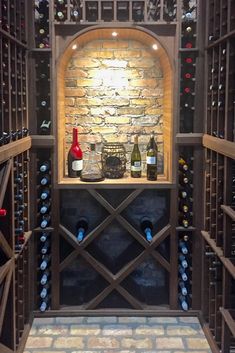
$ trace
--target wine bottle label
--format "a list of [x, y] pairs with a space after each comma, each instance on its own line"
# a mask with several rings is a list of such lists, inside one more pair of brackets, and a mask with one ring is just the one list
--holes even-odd
[[155, 156], [147, 156], [146, 160], [147, 164], [156, 164], [157, 161]]
[[141, 171], [141, 162], [139, 161], [135, 161], [133, 165], [131, 165], [131, 171]]
[[81, 171], [83, 168], [83, 160], [76, 160], [72, 162], [72, 170], [75, 171]]

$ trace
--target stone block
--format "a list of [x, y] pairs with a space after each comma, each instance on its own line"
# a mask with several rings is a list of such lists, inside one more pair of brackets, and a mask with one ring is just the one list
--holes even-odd
[[75, 97], [84, 97], [86, 93], [86, 90], [83, 88], [65, 88], [65, 96], [66, 98]]
[[209, 345], [206, 339], [207, 338], [186, 338], [187, 347], [190, 349], [200, 349], [198, 350], [203, 349], [209, 349]]
[[97, 325], [71, 325], [70, 332], [71, 335], [84, 336], [89, 336], [98, 335], [101, 331], [100, 327]]
[[156, 326], [144, 325], [143, 326], [139, 326], [135, 329], [134, 334], [137, 335], [153, 336], [157, 336], [164, 335], [164, 327], [159, 325], [160, 326]]
[[140, 339], [127, 338], [123, 338], [121, 342], [122, 347], [124, 348], [128, 348], [133, 349], [133, 348], [138, 349], [152, 349], [153, 345], [151, 339], [148, 338]]
[[52, 341], [53, 341], [52, 337], [33, 336], [29, 336], [27, 340], [26, 347], [25, 345], [26, 349], [35, 348], [33, 349], [40, 348], [38, 349], [46, 348], [50, 348], [52, 345]]
[[157, 337], [156, 340], [156, 348], [159, 349], [173, 349], [171, 350], [182, 348], [183, 350], [184, 346], [182, 339], [178, 337]]
[[100, 337], [89, 337], [87, 343], [87, 347], [90, 348], [95, 349], [106, 348], [113, 348], [111, 349], [119, 348], [120, 346], [119, 342], [117, 339], [105, 337], [106, 338]]
[[83, 339], [82, 337], [58, 337], [60, 338], [55, 339], [53, 345], [54, 348], [70, 348], [68, 349], [75, 348], [84, 348], [84, 344]]

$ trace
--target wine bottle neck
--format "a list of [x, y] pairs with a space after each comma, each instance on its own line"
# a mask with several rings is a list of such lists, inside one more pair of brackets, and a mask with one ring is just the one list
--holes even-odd
[[78, 145], [78, 133], [76, 128], [74, 128], [73, 131], [73, 143], [72, 141], [73, 146]]

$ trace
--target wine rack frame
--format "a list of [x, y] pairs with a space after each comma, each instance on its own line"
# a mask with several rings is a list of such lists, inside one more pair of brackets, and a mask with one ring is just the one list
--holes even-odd
[[[53, 200], [51, 213], [52, 217], [52, 223], [48, 230], [51, 234], [52, 244], [52, 285], [51, 306], [49, 310], [42, 314], [38, 309], [38, 297], [35, 283], [34, 307], [36, 316], [74, 315], [96, 315], [96, 303], [107, 296], [116, 286], [132, 305], [133, 309], [125, 311], [125, 314], [152, 315], [198, 315], [200, 308], [200, 276], [198, 272], [192, 272], [192, 304], [188, 313], [178, 309], [177, 282], [178, 244], [177, 240], [179, 232], [184, 231], [182, 227], [177, 227], [177, 197], [178, 193], [177, 186], [177, 166], [178, 148], [186, 146], [194, 146], [195, 170], [195, 178], [201, 180], [202, 171], [200, 166], [202, 161], [202, 124], [198, 123], [197, 131], [189, 134], [180, 133], [178, 127], [178, 108], [173, 119], [172, 134], [172, 148], [173, 153], [170, 164], [170, 172], [172, 176], [169, 181], [148, 182], [144, 180], [137, 182], [131, 179], [110, 181], [102, 183], [59, 182], [54, 178], [53, 191]], [[98, 189], [121, 189], [133, 189], [132, 197], [148, 189], [167, 189], [170, 193], [170, 221], [165, 231], [171, 229], [170, 246], [172, 255], [170, 262], [164, 261], [158, 254], [154, 255], [167, 269], [170, 274], [170, 286], [175, 289], [170, 291], [169, 309], [153, 308], [147, 308], [124, 290], [118, 283], [140, 262], [139, 258], [122, 270], [117, 278], [87, 253], [86, 248], [89, 242], [96, 237], [104, 226], [110, 222], [111, 218], [116, 220], [139, 242], [145, 247], [140, 259], [145, 257], [148, 252], [153, 252], [153, 247], [163, 240], [166, 232], [156, 234], [153, 245], [149, 245], [131, 225], [118, 214], [119, 207], [127, 206], [129, 201], [128, 197], [120, 206], [115, 209], [99, 195]], [[93, 29], [122, 28], [133, 27], [163, 38], [169, 37], [169, 45], [180, 36], [181, 16], [181, 1], [177, 1], [177, 21], [166, 22], [161, 20], [155, 22], [146, 20], [136, 23], [128, 21], [124, 22], [98, 22], [92, 23], [88, 21], [75, 23], [69, 21], [61, 22], [54, 20], [54, 6], [52, 1], [50, 5], [50, 48], [39, 49], [35, 47], [34, 39], [35, 33], [28, 39], [31, 48], [29, 66], [30, 72], [34, 78], [34, 63], [36, 58], [43, 54], [51, 58], [51, 77], [55, 77], [56, 67], [55, 63], [64, 51], [67, 44], [71, 42], [78, 35], [85, 32], [91, 24]], [[88, 304], [79, 307], [69, 308], [60, 306], [60, 272], [66, 265], [66, 260], [60, 264], [59, 255], [59, 249], [58, 234], [67, 240], [74, 249], [71, 257], [81, 254], [110, 284], [104, 291]], [[78, 245], [73, 234], [61, 224], [59, 211], [61, 190], [86, 189], [93, 198], [110, 213], [105, 223], [100, 223], [100, 227], [88, 234], [83, 243]], [[58, 140], [56, 133], [58, 124], [56, 111], [57, 107], [55, 82], [51, 81], [51, 108], [52, 131], [50, 136], [36, 135], [34, 119], [30, 118], [30, 123], [34, 132], [32, 136], [32, 169], [36, 170], [37, 151], [45, 149], [50, 150], [54, 166], [52, 172], [55, 177], [57, 173], [57, 164], [58, 154], [57, 150]], [[201, 215], [196, 215], [194, 225], [187, 230], [192, 236], [192, 250], [193, 254], [200, 251], [201, 244], [198, 236], [202, 221]], [[35, 172], [33, 180], [32, 200], [34, 204], [31, 209], [31, 216], [35, 237], [35, 249], [37, 242], [37, 237], [41, 230], [35, 219], [35, 213], [37, 209], [37, 195], [35, 191], [37, 176]], [[109, 315], [123, 313], [122, 309], [99, 309], [99, 314]], [[203, 187], [201, 182], [195, 187], [195, 209], [200, 208], [201, 200], [197, 191]], [[198, 254], [192, 257], [192, 267], [200, 268], [201, 264]], [[189, 51], [199, 52], [203, 45], [202, 33], [198, 33], [200, 40], [195, 48]], [[29, 103], [32, 118], [35, 113], [35, 106], [32, 95]], [[178, 55], [178, 49], [174, 52], [171, 48], [170, 60], [174, 61]], [[195, 111], [201, 113], [202, 107], [199, 98], [195, 106]], [[176, 66], [175, 87], [178, 87], [179, 66]], [[31, 15], [28, 22], [33, 26], [33, 17], [34, 9], [31, 2]], [[176, 93], [172, 100], [177, 108], [179, 104], [179, 98]], [[202, 67], [203, 59], [199, 55], [197, 66]], [[36, 91], [34, 86], [31, 82], [30, 86], [32, 94]], [[201, 6], [198, 5], [198, 15], [202, 12]], [[197, 78], [201, 81], [201, 75], [198, 69]], [[196, 89], [202, 93], [202, 88], [200, 84]], [[33, 266], [39, 266], [36, 259]], [[200, 29], [200, 22], [197, 27]]]
[[[232, 9], [233, 2], [229, 0], [220, 0], [221, 17], [215, 6], [213, 12], [209, 6], [218, 5], [218, 0], [211, 0], [207, 6], [207, 17], [204, 18], [205, 2], [198, 2], [197, 45], [191, 49], [180, 48], [179, 53], [197, 53], [196, 94], [194, 122], [195, 130], [191, 133], [182, 133], [179, 128], [179, 111], [180, 99], [177, 93], [180, 83], [179, 64], [176, 68], [176, 78], [174, 104], [177, 112], [174, 117], [172, 154], [172, 179], [169, 184], [128, 183], [122, 186], [116, 183], [100, 186], [92, 184], [59, 185], [56, 181], [52, 186], [53, 193], [52, 224], [47, 230], [51, 233], [52, 245], [52, 298], [50, 310], [42, 314], [38, 310], [37, 278], [35, 272], [33, 280], [28, 266], [36, 268], [39, 264], [33, 257], [37, 251], [36, 246], [38, 241], [37, 236], [41, 231], [35, 218], [38, 197], [35, 191], [37, 183], [37, 152], [44, 149], [50, 150], [51, 158], [54, 164], [57, 160], [56, 151], [57, 140], [56, 131], [57, 126], [55, 90], [51, 79], [51, 115], [52, 125], [51, 136], [38, 135], [35, 126], [35, 105], [34, 101], [35, 88], [33, 81], [29, 82], [29, 125], [32, 129], [33, 135], [0, 147], [0, 167], [6, 164], [0, 196], [0, 204], [7, 196], [7, 203], [12, 214], [14, 210], [13, 159], [31, 148], [32, 143], [31, 158], [32, 181], [31, 188], [30, 227], [33, 231], [33, 237], [30, 231], [25, 235], [26, 239], [25, 245], [20, 253], [15, 256], [13, 246], [14, 224], [10, 226], [11, 242], [9, 246], [4, 233], [0, 232], [0, 244], [8, 259], [4, 265], [0, 267], [0, 286], [6, 278], [5, 288], [1, 302], [0, 330], [4, 321], [11, 319], [12, 334], [8, 346], [0, 341], [0, 349], [5, 353], [21, 352], [32, 320], [31, 314], [36, 316], [77, 315], [97, 315], [96, 305], [115, 288], [133, 305], [133, 310], [105, 309], [99, 310], [99, 315], [160, 315], [168, 316], [175, 315], [198, 315], [209, 340], [213, 352], [229, 353], [235, 332], [234, 309], [231, 305], [231, 281], [235, 279], [234, 262], [230, 256], [232, 235], [231, 222], [235, 220], [234, 211], [231, 206], [230, 187], [232, 180], [231, 168], [232, 161], [235, 157], [234, 139], [232, 131], [233, 121], [230, 98], [226, 95], [233, 82], [229, 74], [231, 63], [230, 47], [234, 45], [234, 21]], [[192, 236], [192, 306], [187, 313], [178, 309], [177, 294], [178, 233], [185, 230], [177, 226], [178, 190], [177, 163], [179, 152], [182, 148], [193, 147], [194, 161], [194, 177], [196, 181], [194, 191], [194, 214], [193, 226], [186, 229]], [[136, 24], [131, 21], [123, 23], [84, 22], [74, 23], [69, 21], [61, 23], [54, 21], [54, 1], [50, 2], [50, 40], [51, 48], [40, 49], [35, 47], [34, 39], [35, 33], [28, 33], [28, 44], [23, 43], [21, 36], [15, 37], [0, 28], [0, 35], [24, 50], [30, 48], [28, 65], [30, 76], [34, 71], [34, 58], [46, 53], [51, 60], [51, 78], [55, 75], [55, 60], [59, 57], [58, 44], [61, 49], [77, 33], [81, 32], [88, 26], [101, 27], [134, 26], [175, 38], [178, 42], [181, 34], [181, 1], [177, 0], [177, 21], [165, 22], [161, 14], [159, 21], [152, 22], [147, 19]], [[108, 287], [84, 307], [60, 308], [59, 270], [66, 266], [66, 260], [60, 264], [58, 234], [66, 239], [73, 248], [72, 257], [79, 254], [109, 282]], [[120, 281], [145, 257], [150, 252], [170, 273], [170, 309], [145, 308], [120, 285]], [[118, 275], [114, 275], [87, 253], [86, 247], [96, 236], [102, 228], [110, 222], [111, 218], [116, 219], [144, 248], [142, 254], [122, 269]], [[149, 245], [131, 225], [119, 213], [121, 209], [127, 207], [129, 202], [143, 191], [150, 188], [170, 190], [170, 222], [163, 230], [155, 234], [153, 243]], [[86, 188], [92, 197], [109, 212], [107, 220], [89, 234], [82, 245], [78, 245], [73, 234], [60, 223], [60, 189], [79, 189]], [[205, 77], [209, 79], [210, 53], [225, 44], [227, 49], [225, 71], [225, 102], [223, 108], [215, 114], [224, 118], [224, 139], [213, 136], [211, 125], [213, 112], [208, 113], [210, 94], [203, 95], [204, 34], [202, 28], [204, 19], [207, 25], [207, 36], [213, 34], [216, 38], [213, 43], [208, 44], [205, 52], [206, 72]], [[209, 286], [207, 257], [202, 255], [202, 250], [213, 252], [216, 260], [221, 263], [222, 273], [222, 293], [218, 291], [219, 296], [214, 296]], [[119, 187], [133, 189], [131, 195], [116, 208], [103, 199], [96, 189], [119, 189]], [[216, 216], [223, 212], [223, 224], [219, 224], [216, 217], [211, 217], [213, 211], [211, 206], [215, 191], [219, 189], [220, 168], [213, 166], [214, 160], [221, 160], [221, 155], [223, 160], [224, 185], [223, 190], [223, 202], [219, 208], [216, 203]], [[171, 230], [171, 262], [164, 260], [152, 250]], [[29, 2], [27, 23], [29, 30], [33, 27], [33, 19], [34, 9], [33, 2]], [[208, 217], [214, 220], [213, 226], [220, 235], [211, 236], [211, 224], [206, 224]], [[201, 197], [203, 166], [206, 170], [204, 185], [204, 201]], [[28, 287], [31, 279], [35, 289], [22, 292], [20, 286]], [[204, 115], [209, 117], [203, 129], [203, 119], [198, 118]], [[209, 307], [204, 295], [213, 301], [213, 305]], [[205, 223], [203, 226], [202, 201], [204, 203]], [[28, 126], [27, 119], [16, 120]], [[20, 311], [19, 302], [24, 302], [23, 312]], [[219, 22], [219, 33], [213, 33]], [[172, 60], [176, 60], [178, 53], [173, 53]], [[206, 108], [201, 102], [204, 97], [206, 102]], [[204, 165], [203, 146], [206, 154]], [[10, 197], [5, 191], [11, 189]], [[204, 85], [208, 91], [207, 79]], [[224, 22], [228, 22], [228, 27], [224, 27]], [[203, 281], [201, 289], [201, 279], [204, 272]], [[56, 166], [52, 171], [55, 176]], [[227, 10], [224, 14], [224, 5]]]
[[[0, 125], [1, 137], [4, 130], [11, 139], [0, 145], [0, 208], [6, 209], [7, 213], [6, 217], [1, 217], [0, 244], [1, 255], [0, 278], [1, 293], [0, 304], [0, 352], [7, 353], [22, 352], [32, 323], [32, 294], [30, 287], [32, 273], [30, 269], [30, 259], [32, 255], [32, 233], [30, 229], [28, 204], [29, 200], [29, 192], [28, 177], [29, 173], [28, 162], [28, 151], [31, 147], [31, 137], [22, 135], [22, 128], [28, 128], [27, 65], [27, 7], [25, 1], [0, 1], [0, 15], [1, 19], [0, 34], [0, 64], [1, 68], [0, 81]], [[17, 203], [15, 198], [18, 194], [18, 185], [15, 181], [18, 173], [22, 173], [22, 183], [24, 208], [23, 212], [24, 222], [24, 242], [22, 246], [16, 248], [18, 238], [15, 232], [18, 225], [14, 213], [17, 209]], [[11, 131], [15, 134], [10, 135]]]
[[[204, 245], [204, 259], [203, 270], [204, 274], [203, 285], [204, 300], [202, 302], [202, 313], [205, 319], [205, 329], [213, 351], [227, 353], [233, 349], [235, 333], [234, 329], [235, 325], [233, 294], [232, 290], [235, 277], [235, 271], [233, 251], [233, 223], [235, 219], [235, 215], [232, 203], [232, 194], [233, 176], [232, 167], [235, 156], [234, 129], [234, 99], [231, 95], [235, 88], [234, 73], [234, 1], [210, 1], [207, 5], [206, 23], [207, 27], [206, 33], [208, 40], [205, 53], [206, 71], [206, 88], [207, 92], [206, 101], [206, 117], [205, 134], [203, 138], [203, 145], [205, 149], [205, 197], [204, 206], [205, 214], [204, 229], [201, 233]], [[208, 264], [211, 256], [218, 262], [218, 267], [215, 272], [217, 275], [213, 281], [210, 280]]]

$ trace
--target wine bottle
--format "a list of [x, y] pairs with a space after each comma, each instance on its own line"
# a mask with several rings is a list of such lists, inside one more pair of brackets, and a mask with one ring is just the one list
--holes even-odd
[[182, 213], [180, 213], [179, 216], [179, 222], [180, 226], [185, 227], [183, 228], [187, 228], [189, 227], [191, 222], [190, 221], [190, 217], [188, 217], [188, 214]]
[[143, 217], [141, 220], [140, 224], [141, 230], [145, 233], [146, 239], [149, 242], [151, 242], [153, 238], [152, 235], [153, 226], [151, 221], [147, 217]]
[[45, 200], [49, 198], [50, 196], [50, 191], [47, 187], [45, 190], [44, 188], [40, 195], [40, 199], [43, 200]]
[[44, 271], [45, 270], [46, 270], [49, 264], [50, 260], [50, 256], [48, 255], [43, 255], [42, 257], [42, 261], [40, 265], [40, 270]]
[[185, 295], [179, 294], [179, 300], [181, 308], [185, 311], [187, 311], [189, 309], [188, 304], [186, 300], [186, 297], [184, 296]]
[[186, 289], [185, 282], [181, 280], [179, 281], [179, 285], [181, 292], [181, 294], [185, 296], [188, 294], [187, 287]]
[[50, 177], [47, 173], [46, 176], [45, 174], [41, 180], [40, 179], [40, 184], [43, 186], [48, 185], [50, 182]]
[[50, 215], [46, 214], [47, 215], [43, 215], [42, 220], [40, 224], [40, 227], [43, 229], [49, 226], [50, 221], [51, 219]]
[[180, 172], [179, 173], [179, 183], [182, 185], [188, 184], [190, 181], [188, 175], [184, 174], [186, 173]]
[[44, 299], [41, 303], [39, 309], [41, 312], [47, 311], [46, 310], [48, 307], [50, 299], [48, 295], [45, 299], [44, 297]]
[[131, 177], [136, 178], [140, 178], [141, 176], [141, 156], [138, 144], [138, 136], [137, 134], [134, 138], [134, 145], [133, 150], [131, 154]]
[[68, 176], [73, 178], [75, 177], [79, 177], [83, 168], [83, 155], [82, 151], [78, 142], [78, 138], [77, 136], [78, 132], [77, 128], [73, 128], [73, 141], [70, 149], [68, 153]]
[[44, 201], [41, 206], [39, 212], [41, 213], [39, 214], [44, 214], [49, 212], [51, 205], [52, 204], [48, 201]]
[[40, 280], [40, 284], [43, 285], [44, 285], [48, 282], [50, 275], [50, 273], [47, 269], [43, 274]]
[[147, 180], [153, 181], [157, 180], [157, 153], [158, 155], [157, 145], [154, 139], [154, 135], [152, 131], [150, 138], [150, 140], [147, 147], [147, 160], [146, 158], [147, 166]]
[[40, 166], [39, 170], [41, 171], [39, 172], [44, 172], [49, 171], [50, 167], [50, 162], [48, 161], [43, 162]]
[[40, 126], [39, 130], [40, 134], [44, 135], [48, 135], [50, 134], [51, 122], [50, 120], [43, 120], [43, 121]]
[[49, 234], [44, 232], [43, 232], [40, 237], [40, 241], [44, 243], [45, 241], [46, 243], [47, 238], [48, 240]]
[[0, 208], [0, 217], [5, 217], [7, 214], [7, 210], [2, 208]]
[[40, 296], [41, 299], [45, 299], [48, 295], [50, 291], [50, 287], [49, 284], [46, 284], [42, 289], [39, 296]]
[[183, 281], [187, 281], [188, 279], [188, 277], [185, 271], [185, 267], [184, 269], [180, 264], [178, 267], [178, 271], [181, 276], [181, 277]]
[[185, 160], [181, 157], [180, 157], [178, 162], [179, 164], [179, 170], [184, 171], [182, 172], [188, 171], [188, 165]]
[[185, 242], [181, 240], [179, 243], [179, 247], [182, 253], [182, 254], [187, 255], [188, 253], [188, 247], [187, 247]]
[[179, 254], [179, 261], [182, 267], [186, 269], [187, 267], [188, 269], [188, 263], [184, 255], [183, 254]]
[[88, 222], [86, 218], [84, 217], [82, 217], [78, 220], [76, 228], [77, 230], [77, 234], [76, 236], [79, 243], [83, 241], [86, 232], [88, 228]]
[[41, 249], [41, 254], [45, 255], [45, 253], [46, 255], [48, 251], [50, 246], [50, 242], [47, 240], [43, 245]]

